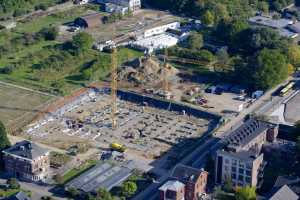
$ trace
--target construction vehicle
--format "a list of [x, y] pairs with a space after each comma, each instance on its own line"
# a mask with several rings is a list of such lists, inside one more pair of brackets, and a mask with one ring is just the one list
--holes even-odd
[[119, 152], [125, 152], [126, 150], [126, 148], [122, 145], [118, 143], [111, 143], [110, 146], [111, 149]]

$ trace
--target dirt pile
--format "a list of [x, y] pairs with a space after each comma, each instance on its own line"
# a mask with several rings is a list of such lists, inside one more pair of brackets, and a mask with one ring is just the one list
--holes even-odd
[[166, 75], [169, 78], [174, 76], [178, 73], [177, 69], [171, 66], [169, 66], [165, 69], [163, 65], [157, 61], [150, 57], [142, 57], [126, 63], [123, 65], [118, 73], [118, 76], [119, 80], [126, 81], [136, 84], [152, 85], [162, 81]]

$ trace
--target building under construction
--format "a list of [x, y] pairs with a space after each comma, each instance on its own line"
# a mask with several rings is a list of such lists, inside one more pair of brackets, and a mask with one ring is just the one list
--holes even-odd
[[126, 91], [116, 91], [115, 113], [112, 117], [112, 96], [110, 88], [102, 88], [100, 89], [91, 89], [85, 92], [67, 104], [52, 112], [33, 124], [29, 125], [25, 133], [34, 139], [39, 139], [44, 142], [49, 138], [61, 137], [63, 135], [67, 143], [71, 137], [86, 139], [95, 142], [103, 147], [109, 147], [110, 144], [115, 142], [124, 145], [126, 148], [145, 156], [157, 156], [175, 146], [179, 148], [185, 146], [193, 139], [199, 138], [205, 133], [213, 129], [219, 120], [218, 116], [198, 110], [182, 105], [176, 104], [161, 100], [143, 96]]

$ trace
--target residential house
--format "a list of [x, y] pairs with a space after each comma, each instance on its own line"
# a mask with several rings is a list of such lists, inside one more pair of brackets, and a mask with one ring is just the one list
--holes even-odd
[[202, 169], [198, 169], [191, 167], [183, 165], [179, 165], [174, 168], [170, 178], [173, 180], [175, 180], [179, 181], [185, 185], [185, 200], [197, 200], [200, 195], [204, 193], [206, 193], [207, 180], [208, 176], [208, 172], [207, 172]]
[[184, 200], [185, 192], [185, 185], [182, 183], [176, 180], [172, 180], [168, 181], [163, 185], [159, 188], [159, 200]]
[[44, 181], [48, 177], [50, 168], [50, 160], [49, 156], [50, 152], [46, 149], [37, 145], [37, 144], [25, 140], [15, 144], [15, 145], [7, 149], [2, 151], [5, 167], [5, 171], [10, 175], [17, 178], [24, 179], [32, 181]]

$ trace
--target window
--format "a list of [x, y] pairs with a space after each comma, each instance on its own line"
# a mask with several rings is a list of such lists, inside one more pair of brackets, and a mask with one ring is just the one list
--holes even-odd
[[237, 164], [237, 160], [232, 159], [234, 160], [232, 160], [232, 165], [236, 166]]
[[237, 175], [236, 177], [236, 174], [233, 173], [231, 176], [232, 179], [236, 179]]
[[239, 175], [238, 178], [239, 181], [243, 181], [244, 180], [244, 176], [243, 175]]
[[240, 168], [244, 168], [244, 164], [241, 162], [239, 162], [239, 166]]
[[251, 164], [247, 164], [246, 167], [248, 169], [252, 169], [252, 168]]
[[225, 159], [225, 163], [228, 164], [229, 164], [229, 159]]
[[240, 174], [244, 174], [244, 169], [243, 168], [239, 168], [239, 172]]
[[229, 169], [229, 167], [225, 165], [224, 167], [225, 171], [228, 171]]
[[250, 170], [246, 170], [246, 174], [247, 176], [251, 176], [251, 174], [252, 174]]
[[249, 184], [251, 183], [251, 178], [250, 177], [246, 177], [245, 179], [246, 183], [250, 183]]
[[232, 172], [236, 172], [237, 168], [235, 167], [230, 168], [232, 169]]

